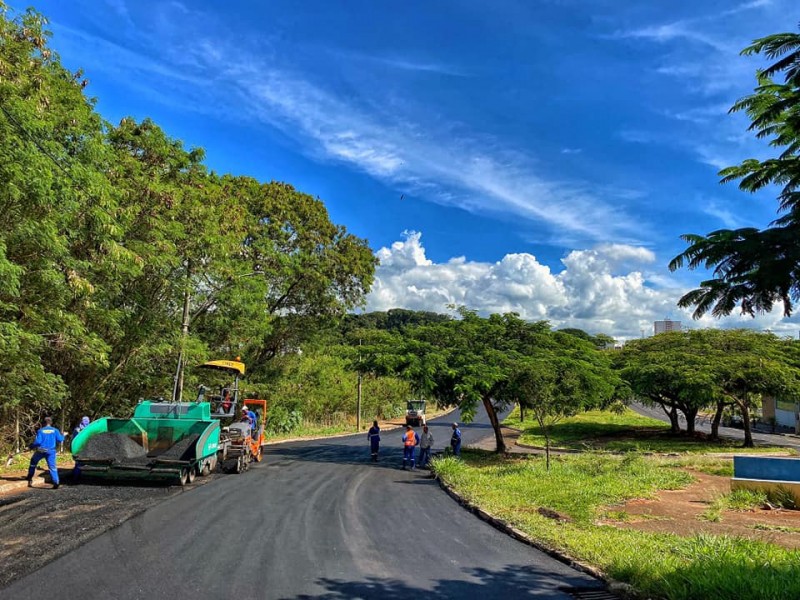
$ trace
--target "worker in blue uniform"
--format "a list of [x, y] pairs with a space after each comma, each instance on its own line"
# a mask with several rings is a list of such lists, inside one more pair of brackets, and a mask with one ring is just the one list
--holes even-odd
[[255, 435], [256, 431], [257, 421], [257, 417], [255, 412], [251, 411], [247, 406], [243, 406], [242, 413], [244, 421], [245, 416], [249, 423], [251, 431], [251, 434]]
[[58, 443], [63, 443], [64, 439], [64, 435], [56, 428], [52, 426], [52, 417], [45, 417], [44, 422], [44, 426], [38, 430], [34, 441], [30, 446], [34, 453], [31, 459], [27, 477], [28, 487], [33, 487], [33, 478], [36, 469], [39, 463], [42, 459], [46, 459], [48, 468], [54, 489], [59, 487], [59, 479], [56, 461], [56, 448]]
[[462, 435], [457, 423], [453, 423], [452, 425], [451, 448], [454, 456], [458, 457], [460, 456], [460, 452], [462, 437]]
[[370, 444], [370, 448], [371, 456], [373, 462], [378, 462], [378, 457], [380, 442], [380, 428], [376, 419], [368, 432], [368, 439]]

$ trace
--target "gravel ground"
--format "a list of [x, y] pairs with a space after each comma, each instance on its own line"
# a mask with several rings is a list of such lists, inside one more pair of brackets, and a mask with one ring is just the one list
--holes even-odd
[[66, 476], [59, 490], [53, 490], [38, 477], [35, 482], [36, 488], [19, 493], [0, 496], [0, 588], [80, 546], [89, 540], [174, 495], [188, 492], [215, 479], [217, 475], [197, 479], [195, 484], [185, 488], [164, 486], [120, 485], [111, 486], [91, 484], [72, 485]]

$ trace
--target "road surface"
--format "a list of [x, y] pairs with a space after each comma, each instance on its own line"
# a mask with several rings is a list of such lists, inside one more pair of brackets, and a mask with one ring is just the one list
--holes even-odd
[[[794, 448], [800, 450], [800, 438], [794, 436], [764, 433], [753, 431], [752, 436], [756, 444], [763, 444], [781, 446]], [[669, 418], [660, 407], [649, 407], [638, 403], [634, 403], [629, 406], [639, 414], [667, 422], [669, 422]], [[720, 426], [718, 434], [722, 437], [732, 439], [743, 443], [744, 437], [744, 433], [742, 429], [733, 428]], [[696, 430], [710, 434], [711, 430], [710, 420], [698, 418], [695, 426]], [[679, 417], [682, 427], [685, 428], [685, 417], [679, 411]]]
[[[500, 533], [454, 503], [424, 471], [401, 471], [400, 430], [382, 435], [381, 461], [371, 465], [366, 436], [289, 443], [270, 447], [265, 460], [243, 475], [227, 476], [186, 493], [173, 496], [1, 590], [0, 597], [21, 600], [47, 597], [136, 599], [179, 598], [383, 599], [446, 598], [516, 599], [521, 598], [574, 599], [565, 588], [604, 588], [598, 581]], [[484, 413], [471, 425], [462, 428], [466, 445], [492, 433]], [[451, 417], [430, 423], [437, 449], [449, 442]]]

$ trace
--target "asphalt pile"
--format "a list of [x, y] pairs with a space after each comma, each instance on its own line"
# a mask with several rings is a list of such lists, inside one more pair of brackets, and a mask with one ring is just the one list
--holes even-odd
[[191, 434], [186, 436], [158, 456], [159, 459], [174, 460], [188, 460], [194, 457], [193, 449], [199, 437], [199, 434]]
[[106, 432], [95, 435], [90, 438], [80, 452], [78, 459], [86, 461], [112, 459], [116, 462], [125, 463], [144, 463], [148, 461], [145, 450], [142, 446], [126, 435], [122, 434]]

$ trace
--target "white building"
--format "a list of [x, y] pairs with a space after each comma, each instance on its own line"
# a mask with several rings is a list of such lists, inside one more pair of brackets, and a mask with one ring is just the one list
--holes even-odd
[[667, 319], [660, 321], [654, 321], [654, 334], [656, 335], [667, 332], [674, 331], [681, 331], [681, 322]]

